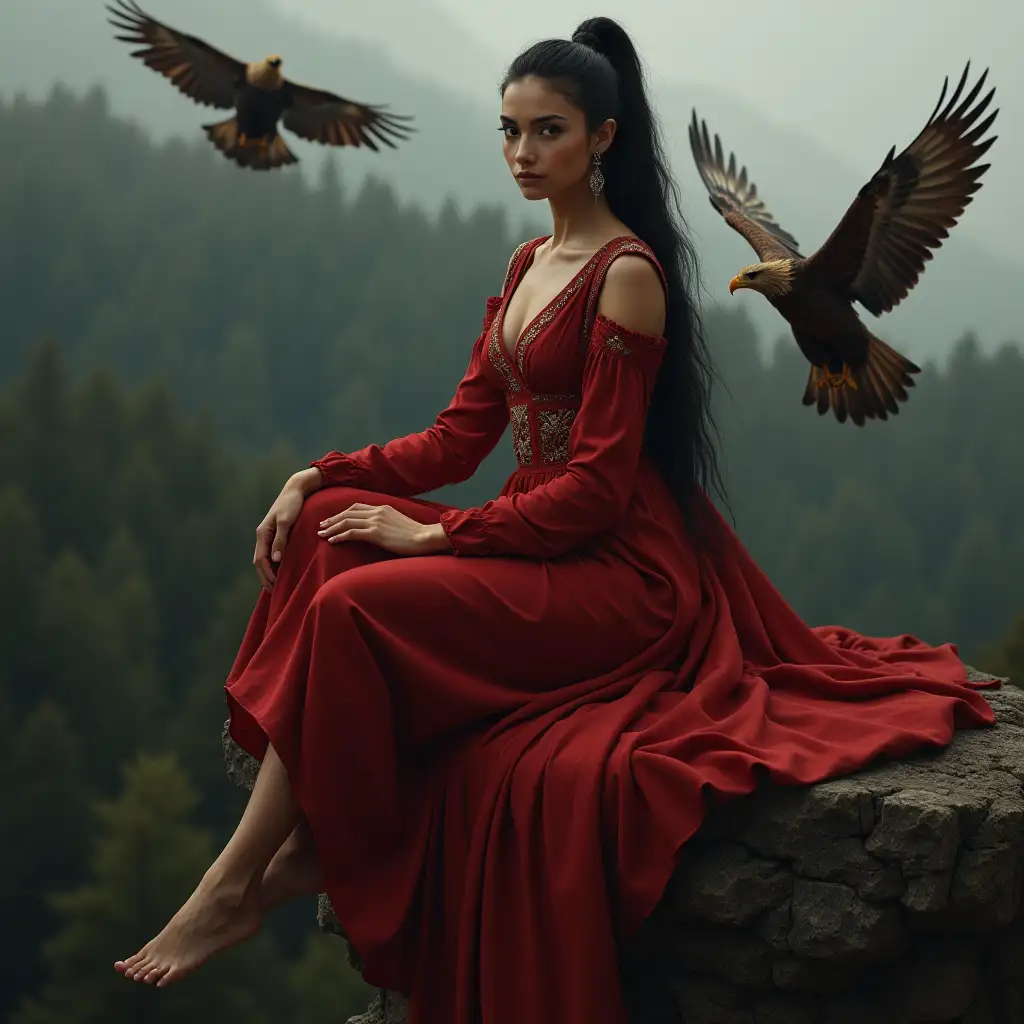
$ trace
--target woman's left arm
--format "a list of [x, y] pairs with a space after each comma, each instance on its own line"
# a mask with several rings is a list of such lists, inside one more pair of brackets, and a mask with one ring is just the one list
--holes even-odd
[[530, 492], [499, 497], [478, 508], [445, 512], [435, 532], [435, 550], [447, 547], [440, 535], [441, 529], [455, 555], [517, 555], [547, 559], [564, 554], [612, 527], [625, 512], [633, 490], [652, 390], [664, 351], [665, 294], [659, 272], [644, 256], [622, 255], [610, 265], [602, 288], [584, 369], [581, 406], [570, 432], [567, 472]]

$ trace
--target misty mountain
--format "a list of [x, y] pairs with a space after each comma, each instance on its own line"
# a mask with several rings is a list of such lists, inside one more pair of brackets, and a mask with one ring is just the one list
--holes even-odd
[[[403, 197], [435, 212], [451, 197], [464, 209], [480, 204], [499, 204], [545, 231], [548, 210], [524, 204], [503, 163], [496, 130], [497, 92], [474, 99], [442, 84], [432, 69], [451, 59], [454, 46], [470, 59], [467, 80], [482, 81], [488, 56], [430, 5], [392, 38], [418, 41], [414, 50], [371, 42], [378, 25], [364, 13], [354, 28], [360, 37], [342, 38], [261, 0], [146, 0], [151, 13], [245, 60], [280, 52], [290, 77], [416, 117], [417, 135], [396, 150], [337, 152], [344, 180], [354, 185], [370, 172], [392, 182]], [[654, 91], [672, 162], [683, 189], [685, 210], [701, 252], [708, 299], [744, 305], [768, 340], [787, 328], [760, 295], [727, 296], [726, 283], [739, 267], [756, 259], [750, 249], [711, 209], [690, 157], [685, 129], [693, 106], [748, 168], [773, 213], [809, 254], [822, 242], [892, 144], [905, 145], [921, 125], [908, 123], [906, 139], [882, 139], [860, 167], [847, 166], [805, 134], [772, 122], [731, 97], [703, 86], [658, 85]], [[78, 91], [102, 82], [115, 113], [143, 123], [156, 139], [177, 135], [202, 139], [200, 124], [219, 118], [217, 112], [196, 106], [130, 56], [128, 46], [113, 39], [100, 0], [10, 0], [0, 7], [0, 39], [5, 57], [0, 63], [0, 95], [8, 98], [20, 91], [42, 98], [59, 79]], [[919, 360], [944, 355], [955, 338], [974, 329], [986, 350], [1021, 336], [1014, 290], [1022, 267], [1007, 264], [957, 227], [902, 307], [877, 321], [865, 312], [872, 329]], [[303, 163], [280, 174], [317, 174], [326, 150], [294, 139], [293, 148]], [[975, 201], [985, 202], [984, 187]]]

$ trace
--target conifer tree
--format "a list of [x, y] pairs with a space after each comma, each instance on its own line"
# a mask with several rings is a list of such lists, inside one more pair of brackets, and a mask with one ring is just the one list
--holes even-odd
[[267, 934], [225, 953], [175, 985], [159, 990], [124, 979], [113, 967], [113, 962], [131, 955], [158, 932], [191, 893], [212, 860], [213, 850], [209, 835], [189, 822], [198, 797], [174, 757], [141, 755], [124, 770], [124, 787], [118, 799], [97, 806], [100, 834], [90, 859], [89, 877], [79, 888], [52, 896], [53, 907], [61, 922], [60, 930], [43, 946], [49, 979], [37, 997], [25, 1001], [11, 1024], [178, 1024], [185, 1020], [234, 1024], [277, 1024], [287, 1012], [286, 982]]

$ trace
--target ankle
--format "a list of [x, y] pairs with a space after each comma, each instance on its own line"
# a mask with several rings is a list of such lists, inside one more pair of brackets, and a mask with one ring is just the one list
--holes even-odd
[[217, 901], [226, 904], [241, 905], [252, 899], [261, 886], [265, 868], [249, 873], [236, 870], [225, 870], [214, 863], [205, 875], [201, 884]]

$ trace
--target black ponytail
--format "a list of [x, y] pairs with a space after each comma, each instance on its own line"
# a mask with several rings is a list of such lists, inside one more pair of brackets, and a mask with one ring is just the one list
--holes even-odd
[[584, 113], [590, 130], [594, 130], [611, 117], [618, 123], [613, 143], [602, 156], [606, 197], [611, 211], [653, 250], [667, 278], [666, 353], [652, 399], [645, 432], [645, 447], [672, 491], [688, 523], [694, 525], [692, 500], [697, 487], [725, 498], [713, 437], [716, 433], [710, 404], [714, 375], [694, 294], [698, 272], [697, 258], [682, 215], [679, 192], [668, 167], [656, 119], [648, 99], [642, 66], [630, 37], [618, 23], [603, 16], [582, 21], [570, 40], [550, 39], [535, 43], [511, 63], [500, 90], [529, 75], [546, 79]]

